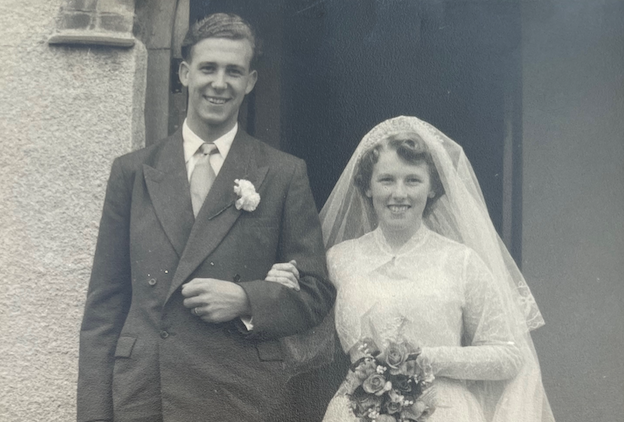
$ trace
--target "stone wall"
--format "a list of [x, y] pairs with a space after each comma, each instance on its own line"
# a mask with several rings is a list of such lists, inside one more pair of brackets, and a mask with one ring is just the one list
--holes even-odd
[[0, 275], [2, 290], [0, 297], [0, 417], [3, 422], [46, 421], [75, 421], [75, 393], [77, 373], [78, 335], [107, 177], [113, 158], [143, 144], [143, 109], [146, 54], [142, 44], [136, 42], [133, 48], [52, 46], [46, 42], [55, 30], [62, 0], [1, 0], [0, 5], [0, 162]]

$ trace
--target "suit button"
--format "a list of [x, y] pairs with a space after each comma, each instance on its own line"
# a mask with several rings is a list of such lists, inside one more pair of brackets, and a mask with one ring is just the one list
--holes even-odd
[[164, 330], [160, 332], [160, 337], [163, 339], [165, 339], [169, 337], [169, 333], [166, 331]]
[[157, 284], [157, 280], [155, 278], [151, 278], [148, 282], [149, 285], [152, 286], [156, 285]]
[[214, 262], [210, 262], [210, 265], [213, 266], [215, 265]]

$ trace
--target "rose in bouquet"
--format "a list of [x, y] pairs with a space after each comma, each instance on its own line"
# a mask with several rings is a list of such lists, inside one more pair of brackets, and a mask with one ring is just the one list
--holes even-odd
[[429, 366], [417, 363], [417, 359], [420, 354], [420, 349], [407, 342], [396, 343], [391, 341], [383, 351], [379, 350], [374, 341], [368, 338], [361, 341], [354, 356], [355, 360], [348, 375], [348, 382], [349, 388], [347, 392], [354, 415], [364, 422], [374, 422], [408, 421], [425, 422], [435, 409], [435, 396], [432, 389], [433, 375]]

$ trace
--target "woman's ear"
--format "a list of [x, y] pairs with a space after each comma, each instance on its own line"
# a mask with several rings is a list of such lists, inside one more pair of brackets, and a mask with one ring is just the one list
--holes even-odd
[[369, 188], [365, 191], [365, 195], [369, 198], [373, 197], [372, 196], [372, 192], [370, 188]]
[[436, 196], [435, 192], [436, 191], [430, 190], [428, 194], [428, 198], [432, 199], [433, 198]]

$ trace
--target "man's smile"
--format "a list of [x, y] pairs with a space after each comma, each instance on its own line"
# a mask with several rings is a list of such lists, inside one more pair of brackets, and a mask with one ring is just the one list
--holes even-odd
[[228, 100], [229, 102], [229, 98], [216, 97], [210, 96], [204, 96], [205, 99], [209, 102], [216, 105], [220, 105], [225, 104]]

